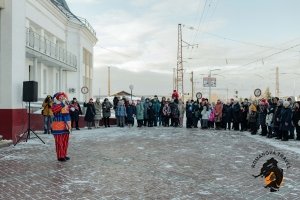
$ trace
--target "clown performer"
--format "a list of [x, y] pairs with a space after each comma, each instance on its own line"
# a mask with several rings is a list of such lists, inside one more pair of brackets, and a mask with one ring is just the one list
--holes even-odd
[[71, 130], [71, 121], [69, 113], [68, 97], [67, 96], [64, 92], [58, 92], [53, 96], [54, 102], [52, 109], [54, 116], [54, 117], [52, 125], [52, 134], [54, 135], [56, 148], [57, 157], [58, 161], [64, 162], [70, 159], [67, 155], [68, 144], [69, 138], [69, 134]]

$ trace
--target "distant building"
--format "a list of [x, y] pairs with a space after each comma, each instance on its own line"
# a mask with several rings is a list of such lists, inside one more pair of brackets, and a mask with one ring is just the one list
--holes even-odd
[[[125, 91], [121, 91], [117, 93], [112, 95], [113, 96], [123, 97], [124, 96], [129, 96], [130, 98], [131, 95], [132, 94]], [[132, 95], [133, 97], [135, 96], [133, 95]]]
[[[64, 91], [69, 94], [70, 98], [74, 96], [82, 101], [92, 95], [93, 64], [93, 48], [97, 41], [96, 33], [89, 23], [85, 19], [78, 17], [71, 12], [65, 0], [0, 0], [0, 116], [2, 116], [0, 122], [0, 133], [7, 139], [15, 139], [17, 133], [19, 133], [26, 123], [26, 110], [22, 98], [22, 93], [23, 81], [32, 80], [38, 82], [38, 99], [44, 99], [48, 94], [52, 95], [58, 91]], [[89, 93], [86, 95], [81, 94], [80, 89], [84, 86], [89, 87]]]

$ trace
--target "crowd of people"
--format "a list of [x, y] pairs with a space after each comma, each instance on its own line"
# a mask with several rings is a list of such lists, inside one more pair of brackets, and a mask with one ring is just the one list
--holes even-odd
[[[170, 127], [183, 127], [184, 116], [186, 119], [186, 128], [194, 128], [223, 130], [248, 131], [252, 134], [257, 134], [260, 129], [260, 135], [285, 141], [292, 139], [300, 140], [300, 102], [292, 102], [291, 97], [285, 101], [276, 97], [268, 99], [264, 99], [249, 101], [247, 98], [242, 101], [231, 99], [227, 102], [223, 102], [219, 100], [215, 103], [211, 103], [205, 98], [195, 100], [189, 100], [184, 103], [179, 97], [178, 93], [174, 90], [171, 98], [162, 97], [160, 101], [156, 95], [152, 98], [143, 98], [134, 102], [126, 98], [115, 97], [111, 103], [106, 97], [102, 103], [98, 97], [95, 102], [92, 98], [88, 102], [84, 102], [83, 105], [86, 109], [84, 118], [87, 124], [88, 129], [100, 127], [100, 121], [102, 120], [104, 127], [110, 127], [110, 123], [111, 111], [114, 110], [117, 126], [122, 127], [126, 126], [131, 127], [135, 125], [135, 120], [137, 123], [136, 127], [152, 127], [157, 126]], [[75, 97], [69, 104], [72, 128], [79, 130], [78, 121], [82, 111], [77, 99]], [[49, 129], [51, 121], [51, 109], [49, 113], [44, 109], [43, 113], [45, 121], [45, 133], [50, 133]], [[44, 108], [49, 102], [49, 97], [48, 95], [43, 104]]]

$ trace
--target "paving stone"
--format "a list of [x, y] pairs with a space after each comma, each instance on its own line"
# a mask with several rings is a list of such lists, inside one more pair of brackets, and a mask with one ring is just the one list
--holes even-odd
[[[111, 199], [199, 199], [299, 199], [300, 189], [300, 157], [299, 142], [295, 141], [283, 142], [265, 138], [257, 135], [253, 136], [245, 132], [223, 131], [177, 128], [120, 128], [115, 127], [107, 129], [99, 129], [75, 131], [70, 135], [69, 154], [71, 160], [63, 163], [56, 161], [53, 136], [41, 134], [42, 139], [47, 143], [43, 144], [37, 139], [31, 139], [27, 142], [22, 142], [16, 145], [0, 149], [0, 191], [0, 199]], [[263, 163], [268, 157], [263, 158], [257, 163], [257, 167], [253, 169], [251, 165], [255, 158], [261, 153], [270, 150], [280, 152], [286, 156], [291, 163], [291, 168], [287, 169], [283, 162], [279, 161], [280, 167], [284, 169], [284, 184], [278, 192], [271, 193], [265, 188], [262, 178], [253, 178], [252, 174], [258, 174]]]

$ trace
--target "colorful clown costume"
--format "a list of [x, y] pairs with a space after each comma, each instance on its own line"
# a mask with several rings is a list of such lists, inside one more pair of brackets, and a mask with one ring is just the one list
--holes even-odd
[[67, 96], [63, 93], [58, 93], [53, 96], [60, 102], [53, 103], [52, 109], [54, 116], [54, 117], [52, 125], [52, 134], [54, 135], [56, 148], [57, 158], [60, 161], [65, 161], [70, 159], [67, 156], [67, 152], [69, 139], [69, 135], [71, 128], [71, 119], [69, 113], [69, 106], [62, 102], [67, 99]]

